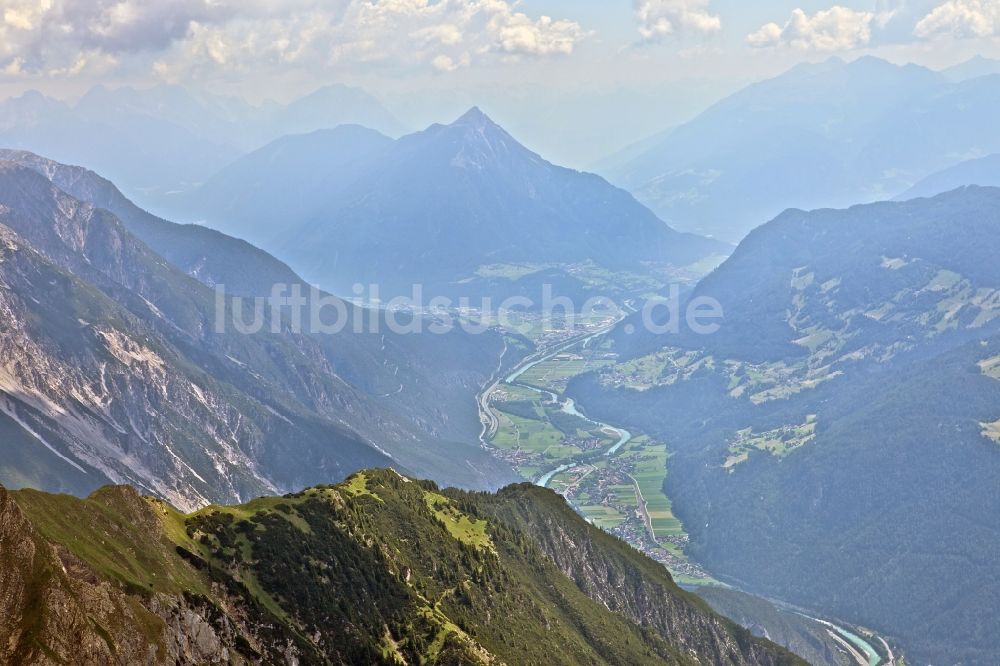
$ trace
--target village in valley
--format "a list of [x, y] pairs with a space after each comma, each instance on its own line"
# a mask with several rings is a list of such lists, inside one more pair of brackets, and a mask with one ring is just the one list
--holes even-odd
[[593, 339], [585, 336], [580, 340], [525, 364], [491, 389], [485, 402], [496, 425], [488, 446], [493, 454], [515, 468], [524, 477], [558, 492], [589, 522], [631, 544], [667, 567], [678, 581], [696, 584], [714, 583], [710, 576], [684, 554], [688, 538], [680, 521], [673, 514], [670, 501], [664, 491], [669, 453], [666, 443], [591, 419], [564, 393], [570, 380], [583, 373], [616, 368], [616, 357]]

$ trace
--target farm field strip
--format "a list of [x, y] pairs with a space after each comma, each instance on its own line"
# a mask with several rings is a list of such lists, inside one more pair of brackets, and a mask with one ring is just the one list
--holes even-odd
[[594, 525], [620, 537], [664, 564], [678, 578], [703, 584], [712, 582], [705, 572], [688, 560], [684, 552], [688, 538], [681, 523], [673, 514], [670, 500], [664, 492], [669, 456], [667, 445], [642, 434], [633, 434], [620, 449], [612, 449], [624, 432], [594, 422], [579, 414], [572, 403], [560, 396], [569, 380], [577, 375], [614, 364], [598, 349], [587, 349], [580, 343], [528, 368], [513, 383], [501, 382], [490, 397], [490, 406], [499, 419], [499, 429], [490, 444], [495, 455], [509, 463], [525, 478], [538, 480], [563, 495], [578, 512]]

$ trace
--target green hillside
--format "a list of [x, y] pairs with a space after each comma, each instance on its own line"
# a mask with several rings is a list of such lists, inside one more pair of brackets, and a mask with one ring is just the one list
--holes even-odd
[[[95, 651], [92, 663], [101, 663], [98, 653], [138, 659], [139, 653], [156, 654], [150, 663], [205, 663], [226, 651], [230, 663], [373, 664], [696, 664], [799, 664], [791, 655], [714, 614], [703, 602], [676, 587], [666, 570], [620, 541], [587, 525], [553, 492], [526, 485], [509, 487], [496, 495], [441, 490], [433, 483], [407, 479], [390, 470], [360, 472], [343, 483], [229, 507], [213, 506], [185, 515], [128, 487], [104, 487], [86, 499], [30, 491], [0, 492], [0, 543], [3, 553], [32, 562], [5, 561], [0, 588], [15, 591], [0, 597], [0, 662], [28, 664], [72, 662], [75, 646], [87, 645]], [[131, 609], [112, 626], [105, 616], [108, 607]], [[66, 626], [76, 627], [71, 641], [65, 634]]]
[[567, 393], [596, 418], [634, 428], [671, 445], [666, 491], [692, 540], [686, 552], [721, 580], [735, 582], [741, 589], [825, 612], [897, 638], [909, 657], [921, 663], [995, 664], [1000, 645], [992, 611], [1000, 593], [995, 541], [1000, 525], [997, 480], [1000, 469], [1000, 372], [1000, 271], [995, 248], [1000, 222], [999, 189], [970, 187], [929, 199], [857, 206], [847, 210], [789, 211], [752, 233], [729, 259], [695, 288], [694, 295], [719, 299], [726, 315], [718, 334], [669, 336], [618, 333], [613, 339], [620, 363], [571, 382]]

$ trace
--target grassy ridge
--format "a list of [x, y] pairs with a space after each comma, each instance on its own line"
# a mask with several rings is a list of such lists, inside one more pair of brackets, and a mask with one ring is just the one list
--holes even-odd
[[[660, 574], [658, 585], [699, 621], [690, 621], [691, 638], [640, 625], [611, 610], [579, 581], [569, 579], [537, 540], [540, 536], [502, 507], [510, 503], [534, 505], [558, 522], [549, 526], [584, 539], [590, 529], [553, 493], [525, 487], [493, 495], [440, 490], [432, 483], [409, 480], [390, 470], [359, 472], [340, 485], [318, 487], [282, 497], [265, 497], [237, 506], [211, 506], [187, 515], [125, 487], [104, 487], [85, 499], [25, 490], [11, 494], [41, 537], [73, 554], [99, 578], [114, 583], [138, 609], [171, 597], [214, 618], [213, 627], [226, 616], [231, 650], [249, 659], [278, 662], [290, 648], [302, 664], [353, 663], [432, 663], [663, 664], [694, 663], [684, 645], [712, 645], [730, 640], [710, 633], [728, 630]], [[113, 652], [124, 643], [118, 629], [92, 626]], [[617, 555], [632, 559], [636, 572], [656, 565], [627, 547]], [[166, 626], [146, 612], [150, 622], [150, 641], [165, 641]], [[755, 663], [734, 652], [723, 663]], [[572, 544], [564, 544], [566, 558], [579, 555]]]

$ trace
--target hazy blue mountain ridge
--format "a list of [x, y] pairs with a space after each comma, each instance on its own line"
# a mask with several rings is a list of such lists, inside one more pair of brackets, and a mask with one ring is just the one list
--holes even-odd
[[33, 151], [64, 163], [84, 164], [112, 179], [127, 191], [130, 197], [147, 206], [168, 206], [172, 194], [191, 189], [240, 156], [282, 136], [357, 122], [397, 135], [406, 129], [375, 99], [360, 89], [339, 85], [328, 86], [287, 104], [265, 103], [255, 107], [240, 99], [192, 92], [178, 86], [162, 85], [144, 89], [95, 87], [74, 103], [53, 100], [33, 91], [0, 102], [0, 147]]
[[899, 200], [903, 200], [921, 197], [931, 197], [961, 187], [970, 185], [1000, 187], [1000, 154], [995, 154], [966, 161], [930, 175], [895, 198]]
[[377, 283], [387, 292], [408, 293], [413, 283], [488, 292], [477, 275], [485, 266], [533, 266], [536, 272], [552, 266], [591, 263], [604, 270], [641, 272], [657, 266], [684, 266], [729, 250], [726, 244], [674, 231], [628, 194], [594, 175], [557, 167], [526, 148], [475, 108], [451, 125], [436, 125], [393, 142], [358, 128], [343, 128], [314, 135], [284, 139], [228, 167], [191, 197], [195, 217], [232, 235], [259, 239], [264, 248], [283, 258], [309, 279], [345, 294], [354, 282]]
[[[69, 460], [81, 455], [88, 464], [113, 464], [89, 481], [73, 478], [88, 487], [106, 480], [128, 480], [183, 504], [274, 490], [296, 481], [338, 478], [362, 464], [384, 464], [389, 460], [381, 450], [395, 450], [397, 465], [427, 469], [447, 480], [490, 488], [514, 477], [475, 446], [458, 443], [472, 441], [480, 429], [473, 400], [464, 401], [494, 368], [503, 344], [494, 335], [400, 336], [364, 334], [315, 335], [215, 333], [214, 296], [210, 289], [173, 267], [132, 236], [111, 213], [67, 196], [35, 170], [3, 161], [4, 224], [11, 234], [10, 251], [38, 271], [54, 271], [80, 287], [48, 304], [72, 319], [74, 311], [95, 310], [101, 315], [78, 316], [79, 322], [53, 321], [38, 330], [26, 324], [40, 317], [40, 288], [18, 271], [8, 278], [12, 326], [4, 340], [12, 364], [4, 374], [8, 416], [29, 424], [22, 435], [35, 433]], [[237, 451], [223, 456], [253, 480], [208, 484], [204, 456], [220, 444], [218, 429], [234, 428]], [[5, 470], [5, 482], [63, 489], [71, 488], [58, 471], [28, 474], [14, 466]], [[54, 405], [71, 414], [75, 400], [82, 400], [88, 413], [64, 423], [41, 405]], [[52, 341], [80, 327], [88, 334], [80, 338], [81, 352]], [[101, 379], [113, 366], [131, 386], [103, 384]], [[119, 402], [126, 415], [101, 416], [106, 401]], [[183, 410], [196, 409], [202, 399], [213, 407], [200, 419]], [[223, 249], [240, 250], [243, 244], [229, 239], [219, 243]], [[184, 446], [170, 433], [183, 422]], [[239, 428], [228, 420], [242, 413], [249, 419]], [[112, 366], [101, 365], [102, 350], [111, 350]], [[48, 358], [52, 368], [39, 376], [36, 367]], [[287, 446], [288, 427], [303, 431]], [[123, 449], [146, 458], [120, 457]], [[200, 423], [193, 434], [187, 433], [189, 422]], [[190, 228], [176, 226], [173, 231], [181, 236]], [[367, 316], [349, 307], [349, 317]], [[259, 258], [259, 251], [249, 248], [246, 255]]]
[[898, 66], [869, 56], [847, 63], [835, 57], [821, 64], [802, 64], [777, 77], [753, 84], [716, 104], [690, 122], [673, 129], [662, 141], [631, 161], [605, 172], [611, 181], [628, 189], [674, 227], [735, 241], [787, 208], [843, 207], [892, 197], [932, 173], [967, 159], [1000, 151], [1000, 138], [994, 130], [993, 110], [1000, 101], [1000, 76], [988, 76], [955, 82], [944, 75], [915, 65]]

